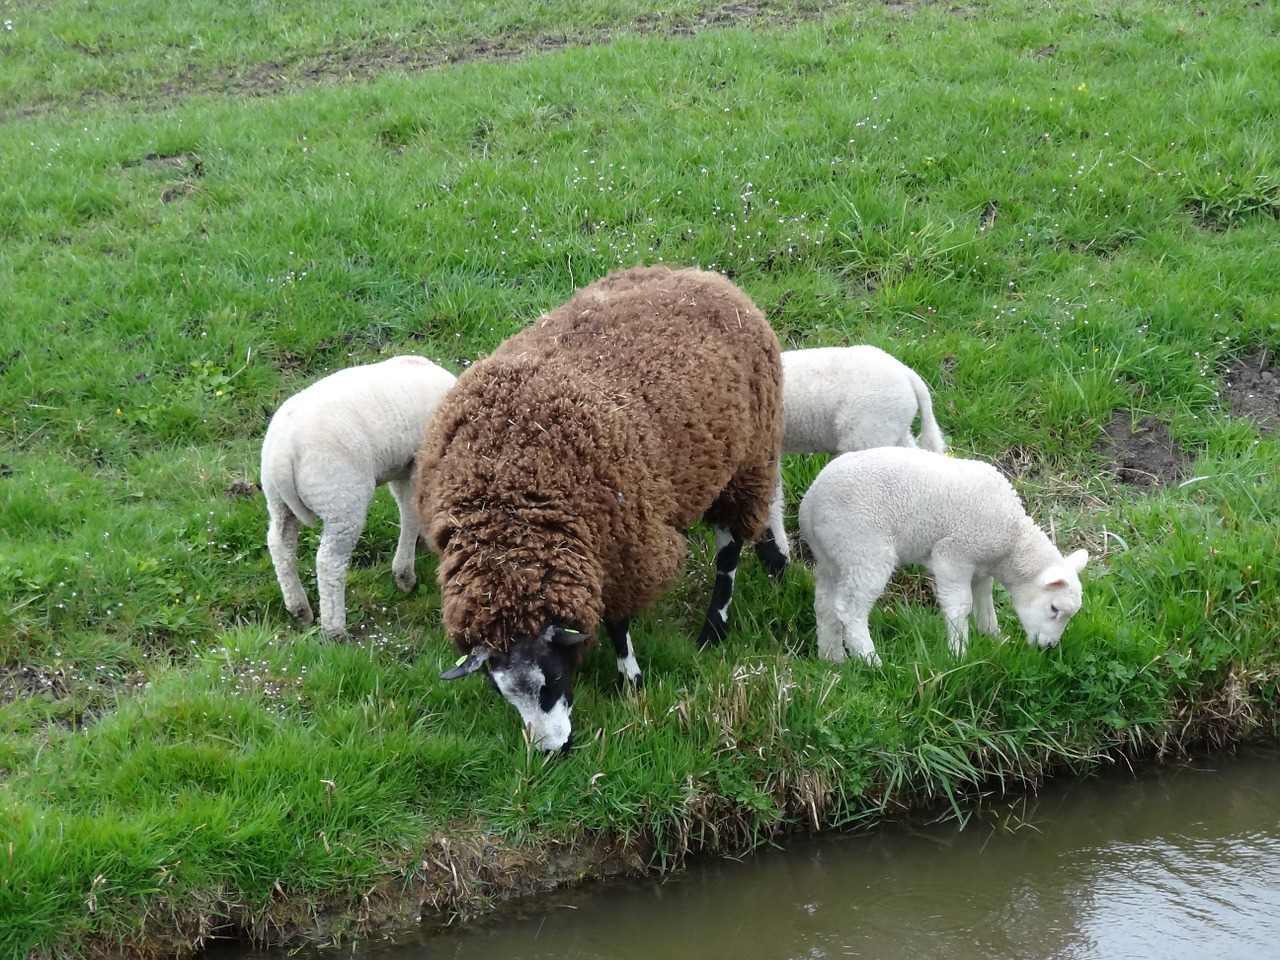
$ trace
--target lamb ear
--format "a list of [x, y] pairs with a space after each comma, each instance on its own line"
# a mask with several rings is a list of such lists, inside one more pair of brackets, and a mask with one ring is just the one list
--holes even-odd
[[1065, 563], [1077, 573], [1081, 572], [1087, 563], [1089, 558], [1088, 551], [1084, 549], [1079, 549], [1065, 558]]
[[1044, 570], [1040, 576], [1039, 584], [1042, 589], [1051, 590], [1057, 590], [1067, 587], [1067, 580], [1061, 564], [1056, 564]]
[[440, 674], [440, 679], [448, 681], [458, 679], [476, 672], [481, 669], [493, 652], [486, 648], [475, 648], [470, 653], [460, 657], [453, 667]]

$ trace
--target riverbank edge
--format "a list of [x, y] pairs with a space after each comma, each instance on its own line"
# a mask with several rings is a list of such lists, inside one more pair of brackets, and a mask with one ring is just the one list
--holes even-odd
[[919, 779], [893, 791], [886, 779], [869, 784], [859, 796], [858, 816], [832, 822], [836, 798], [818, 770], [797, 769], [792, 782], [804, 785], [781, 799], [778, 818], [753, 826], [750, 811], [737, 809], [729, 797], [709, 797], [705, 817], [678, 824], [679, 848], [657, 863], [657, 845], [650, 837], [628, 835], [625, 830], [533, 839], [512, 846], [474, 822], [424, 838], [416, 864], [404, 863], [365, 889], [350, 889], [321, 901], [292, 897], [282, 890], [268, 903], [243, 904], [232, 895], [211, 895], [198, 902], [153, 901], [147, 905], [136, 937], [124, 942], [94, 938], [77, 943], [63, 943], [29, 960], [67, 957], [184, 960], [211, 946], [238, 944], [251, 948], [349, 947], [355, 942], [403, 940], [476, 919], [522, 898], [609, 879], [669, 875], [683, 868], [691, 857], [746, 853], [763, 843], [841, 832], [855, 819], [863, 830], [950, 806], [954, 815], [965, 817], [983, 802], [1034, 792], [1055, 776], [1083, 775], [1105, 763], [1135, 765], [1168, 762], [1228, 750], [1247, 740], [1280, 737], [1280, 662], [1256, 668], [1237, 664], [1227, 670], [1220, 685], [1194, 699], [1170, 703], [1166, 718], [1158, 724], [1117, 731], [1115, 739], [1082, 746], [1071, 756], [1053, 752], [1008, 758], [984, 757], [987, 774], [982, 781], [950, 785], [950, 796]]

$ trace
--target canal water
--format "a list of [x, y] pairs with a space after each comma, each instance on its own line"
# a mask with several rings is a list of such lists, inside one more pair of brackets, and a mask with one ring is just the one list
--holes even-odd
[[[1280, 747], [1266, 746], [1178, 765], [1107, 771], [1097, 777], [1051, 785], [1017, 802], [980, 811], [961, 830], [955, 824], [895, 825], [862, 834], [801, 840], [735, 860], [704, 860], [667, 879], [608, 883], [519, 903], [490, 918], [427, 936], [339, 951], [355, 960], [760, 960], [862, 957], [890, 960], [1032, 960], [1036, 958], [1119, 960], [1266, 960], [1280, 957]], [[272, 960], [285, 954], [254, 953], [242, 960]], [[337, 958], [340, 952], [304, 955]]]

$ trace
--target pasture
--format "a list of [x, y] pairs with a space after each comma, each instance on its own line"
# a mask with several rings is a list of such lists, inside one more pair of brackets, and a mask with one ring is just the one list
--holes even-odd
[[[414, 921], [469, 917], [503, 896], [612, 873], [675, 869], [693, 852], [739, 852], [795, 831], [865, 828], [907, 813], [969, 817], [985, 796], [1034, 787], [1046, 777], [1228, 744], [1276, 728], [1280, 416], [1280, 9], [1273, 3], [978, 0], [967, 3], [593, 3], [147, 2], [118, 7], [0, 0], [0, 956], [176, 955], [215, 938], [330, 943]], [[441, 636], [434, 558], [418, 556], [418, 589], [403, 596], [390, 576], [398, 514], [385, 489], [376, 498], [347, 582], [349, 643], [292, 629], [271, 568], [256, 465], [268, 416], [290, 394], [332, 370], [405, 352], [426, 355], [455, 373], [574, 290], [616, 267], [661, 261], [724, 270], [757, 302], [787, 347], [871, 342], [913, 366], [931, 386], [938, 420], [956, 454], [998, 463], [1063, 550], [1090, 549], [1082, 609], [1053, 651], [1026, 647], [1004, 595], [995, 599], [1008, 644], [977, 637], [959, 662], [920, 574], [898, 574], [870, 622], [883, 667], [817, 660], [811, 572], [798, 562], [776, 584], [745, 554], [727, 643], [699, 654], [693, 643], [711, 583], [710, 534], [696, 531], [683, 583], [632, 626], [646, 687], [624, 693], [606, 639], [577, 681], [578, 748], [565, 757], [530, 750], [514, 714], [476, 678], [445, 685], [436, 677], [456, 656]], [[823, 458], [787, 459], [790, 530], [797, 501]], [[303, 534], [304, 580], [314, 600], [314, 529]]]

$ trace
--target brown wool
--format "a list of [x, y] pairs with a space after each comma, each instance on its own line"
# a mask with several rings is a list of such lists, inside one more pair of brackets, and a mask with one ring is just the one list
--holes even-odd
[[684, 532], [700, 516], [750, 542], [767, 523], [782, 436], [781, 369], [778, 340], [760, 310], [728, 278], [706, 271], [655, 266], [621, 270], [588, 285], [471, 366], [439, 405], [421, 445], [414, 502], [429, 544], [440, 556], [438, 570], [445, 630], [461, 651], [480, 645], [500, 650], [555, 623], [592, 635], [601, 620], [620, 620], [643, 611], [678, 579], [686, 551]]

